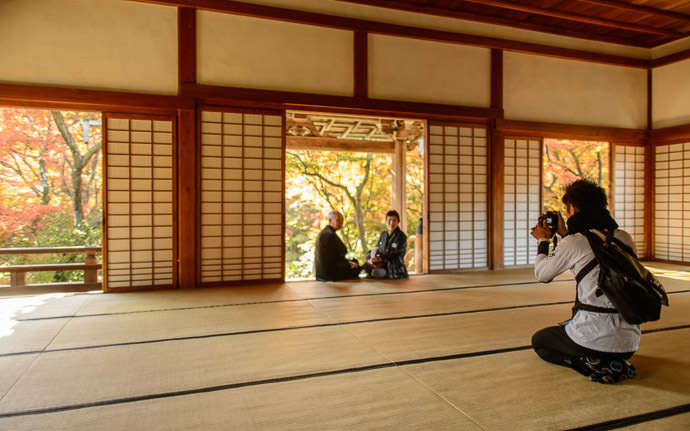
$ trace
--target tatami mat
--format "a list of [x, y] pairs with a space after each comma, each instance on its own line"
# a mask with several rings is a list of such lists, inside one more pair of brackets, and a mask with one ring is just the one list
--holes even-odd
[[4, 397], [7, 393], [17, 381], [24, 374], [39, 355], [37, 354], [27, 354], [25, 355], [0, 357], [0, 392]]
[[651, 421], [639, 423], [625, 427], [625, 430], [630, 431], [657, 431], [686, 430], [690, 429], [690, 413], [684, 413]]
[[488, 430], [523, 430], [570, 429], [686, 404], [690, 401], [690, 345], [686, 342], [690, 337], [690, 329], [645, 335], [637, 355], [631, 360], [638, 368], [638, 378], [616, 385], [603, 385], [591, 382], [569, 369], [543, 363], [531, 350], [446, 361], [442, 367], [440, 363], [428, 363], [403, 367]]
[[464, 430], [560, 430], [600, 424], [605, 430], [621, 426], [623, 419], [643, 415], [633, 429], [644, 430], [667, 424], [673, 429], [690, 429], [690, 344], [690, 273], [678, 267], [659, 265], [669, 292], [672, 306], [664, 310], [661, 321], [645, 324], [641, 348], [632, 361], [638, 368], [639, 378], [613, 386], [594, 384], [570, 370], [544, 363], [528, 347], [534, 331], [568, 318], [575, 284], [568, 276], [548, 284], [535, 283], [531, 270], [419, 276], [397, 281], [361, 281], [333, 283], [304, 282], [189, 291], [70, 295], [28, 298], [5, 319], [12, 327], [0, 337], [0, 429], [103, 430], [147, 429], [336, 430]]
[[423, 358], [523, 347], [529, 345], [532, 333], [543, 327], [552, 325], [567, 318], [570, 308], [565, 305], [543, 307], [537, 312], [531, 309], [517, 309], [417, 319], [386, 321], [349, 325], [345, 326], [361, 340], [392, 361], [399, 362]]
[[73, 319], [53, 341], [48, 349], [60, 349], [92, 345], [90, 334], [98, 333], [99, 344], [111, 344], [185, 337], [206, 336], [212, 335], [321, 325], [331, 323], [329, 318], [306, 302], [253, 304], [237, 307], [199, 308], [131, 314], [119, 314]]
[[[161, 310], [160, 305], [147, 310], [135, 306], [123, 307], [120, 298], [115, 298], [118, 305], [111, 308], [111, 313], [77, 314], [78, 318], [66, 321], [57, 313], [52, 319], [22, 316], [20, 322], [15, 323], [16, 329], [0, 347], [0, 354], [28, 351], [52, 350], [93, 345], [107, 345], [121, 343], [229, 333], [315, 325], [451, 313], [456, 313], [512, 307], [529, 307], [571, 300], [573, 281], [555, 281], [545, 288], [543, 284], [535, 283], [512, 285], [472, 287], [457, 287], [459, 283], [436, 284], [435, 291], [398, 289], [394, 292], [361, 293], [317, 299], [275, 301], [269, 298], [266, 302], [237, 305], [234, 292], [226, 289], [213, 306], [206, 301], [183, 307], [184, 302], [177, 293], [168, 295], [176, 298], [175, 307]], [[93, 301], [101, 302], [116, 295], [102, 295]], [[94, 343], [93, 334], [97, 334], [98, 343]], [[419, 289], [419, 284], [409, 283]], [[166, 305], [173, 305], [169, 298]]]
[[324, 431], [329, 430], [482, 430], [474, 422], [399, 369], [380, 370], [279, 383], [275, 384], [132, 403], [90, 408], [87, 414], [81, 410], [14, 418], [0, 419], [0, 428], [21, 431], [48, 431], [137, 430], [255, 430], [287, 431], [302, 430]]
[[216, 338], [211, 338], [48, 353], [39, 357], [0, 402], [0, 413], [66, 405], [201, 388], [322, 372], [385, 363], [385, 359], [342, 328], [326, 327]]
[[58, 318], [56, 319], [51, 319], [28, 322], [20, 322], [11, 320], [9, 325], [6, 325], [4, 336], [0, 336], [0, 355], [27, 352], [42, 351], [48, 346], [69, 322], [70, 318]]

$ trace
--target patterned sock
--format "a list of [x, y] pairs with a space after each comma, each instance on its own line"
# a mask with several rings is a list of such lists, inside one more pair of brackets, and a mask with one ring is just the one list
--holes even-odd
[[566, 361], [573, 369], [586, 377], [592, 376], [593, 371], [590, 366], [588, 360], [592, 358], [581, 356], [579, 357], [571, 357], [570, 361]]
[[572, 366], [575, 370], [588, 377], [591, 381], [600, 383], [609, 384], [619, 382], [628, 379], [633, 379], [636, 375], [636, 371], [634, 366], [627, 361], [622, 359], [602, 359], [590, 357], [578, 357], [572, 359]]

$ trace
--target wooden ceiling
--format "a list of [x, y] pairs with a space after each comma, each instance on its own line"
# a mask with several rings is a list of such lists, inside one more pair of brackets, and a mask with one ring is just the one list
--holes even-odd
[[584, 39], [601, 41], [638, 47], [649, 48], [661, 45], [690, 36], [690, 1], [686, 0], [522, 0], [518, 1], [502, 0], [339, 0], [347, 2], [400, 10], [488, 23]]
[[288, 149], [365, 152], [390, 153], [394, 151], [396, 140], [407, 145], [407, 152], [417, 147], [418, 141], [424, 137], [424, 122], [420, 120], [368, 117], [361, 117], [328, 113], [302, 112], [288, 111], [286, 115], [286, 145]]

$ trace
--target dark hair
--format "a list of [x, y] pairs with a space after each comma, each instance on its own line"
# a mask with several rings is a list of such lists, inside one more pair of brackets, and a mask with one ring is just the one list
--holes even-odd
[[386, 218], [395, 216], [399, 224], [400, 221], [400, 218], [399, 213], [395, 210], [391, 210], [386, 213]]
[[607, 196], [604, 189], [592, 180], [584, 179], [578, 179], [571, 183], [565, 188], [565, 192], [562, 198], [562, 202], [567, 205], [575, 206], [579, 211], [588, 210], [599, 210], [607, 208]]

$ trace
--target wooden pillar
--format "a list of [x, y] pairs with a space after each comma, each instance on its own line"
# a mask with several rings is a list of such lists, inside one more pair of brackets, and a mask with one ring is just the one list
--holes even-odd
[[[98, 283], [98, 268], [86, 268], [84, 271], [84, 284], [91, 283]], [[97, 264], [98, 262], [96, 255], [98, 250], [85, 250], [85, 259], [84, 264]]]
[[361, 31], [354, 31], [354, 96], [358, 98], [368, 98], [368, 33]]
[[184, 84], [196, 84], [196, 9], [187, 7], [178, 7], [178, 77], [179, 89]]
[[392, 159], [392, 199], [391, 208], [397, 210], [400, 215], [400, 228], [404, 233], [406, 230], [406, 143], [400, 140], [396, 140]]
[[[505, 267], [503, 258], [504, 248], [503, 238], [504, 224], [504, 136], [502, 132], [502, 118], [491, 122], [489, 134], [489, 149], [488, 153], [489, 159], [489, 217], [491, 221], [489, 231], [489, 269], [501, 269]], [[498, 49], [491, 49], [491, 108], [503, 109], [503, 51]]]
[[[197, 173], [197, 127], [196, 109], [178, 109], [177, 136], [177, 223], [178, 241], [177, 248], [178, 288], [193, 288], [198, 286], [197, 261], [198, 251], [197, 240], [198, 236]], [[185, 84], [196, 84], [196, 12], [195, 8], [181, 7], [178, 10], [178, 80], [180, 95], [184, 95], [182, 90]]]
[[644, 209], [644, 240], [643, 259], [654, 259], [654, 223], [655, 201], [655, 148], [654, 143], [651, 139], [652, 121], [652, 69], [647, 69], [647, 134], [645, 143], [644, 162], [645, 181], [644, 186], [644, 198], [645, 202]]
[[197, 244], [198, 232], [197, 203], [197, 169], [196, 134], [196, 116], [194, 110], [179, 110], [178, 115], [178, 203], [177, 208], [178, 224], [178, 284], [180, 288], [192, 288], [197, 286], [197, 264], [198, 248]]
[[424, 272], [424, 224], [422, 219], [418, 225], [416, 233], [415, 248], [415, 273], [420, 274]]
[[27, 277], [27, 273], [23, 271], [16, 271], [10, 273], [10, 285], [13, 287], [21, 286], [25, 286], [26, 284]]

